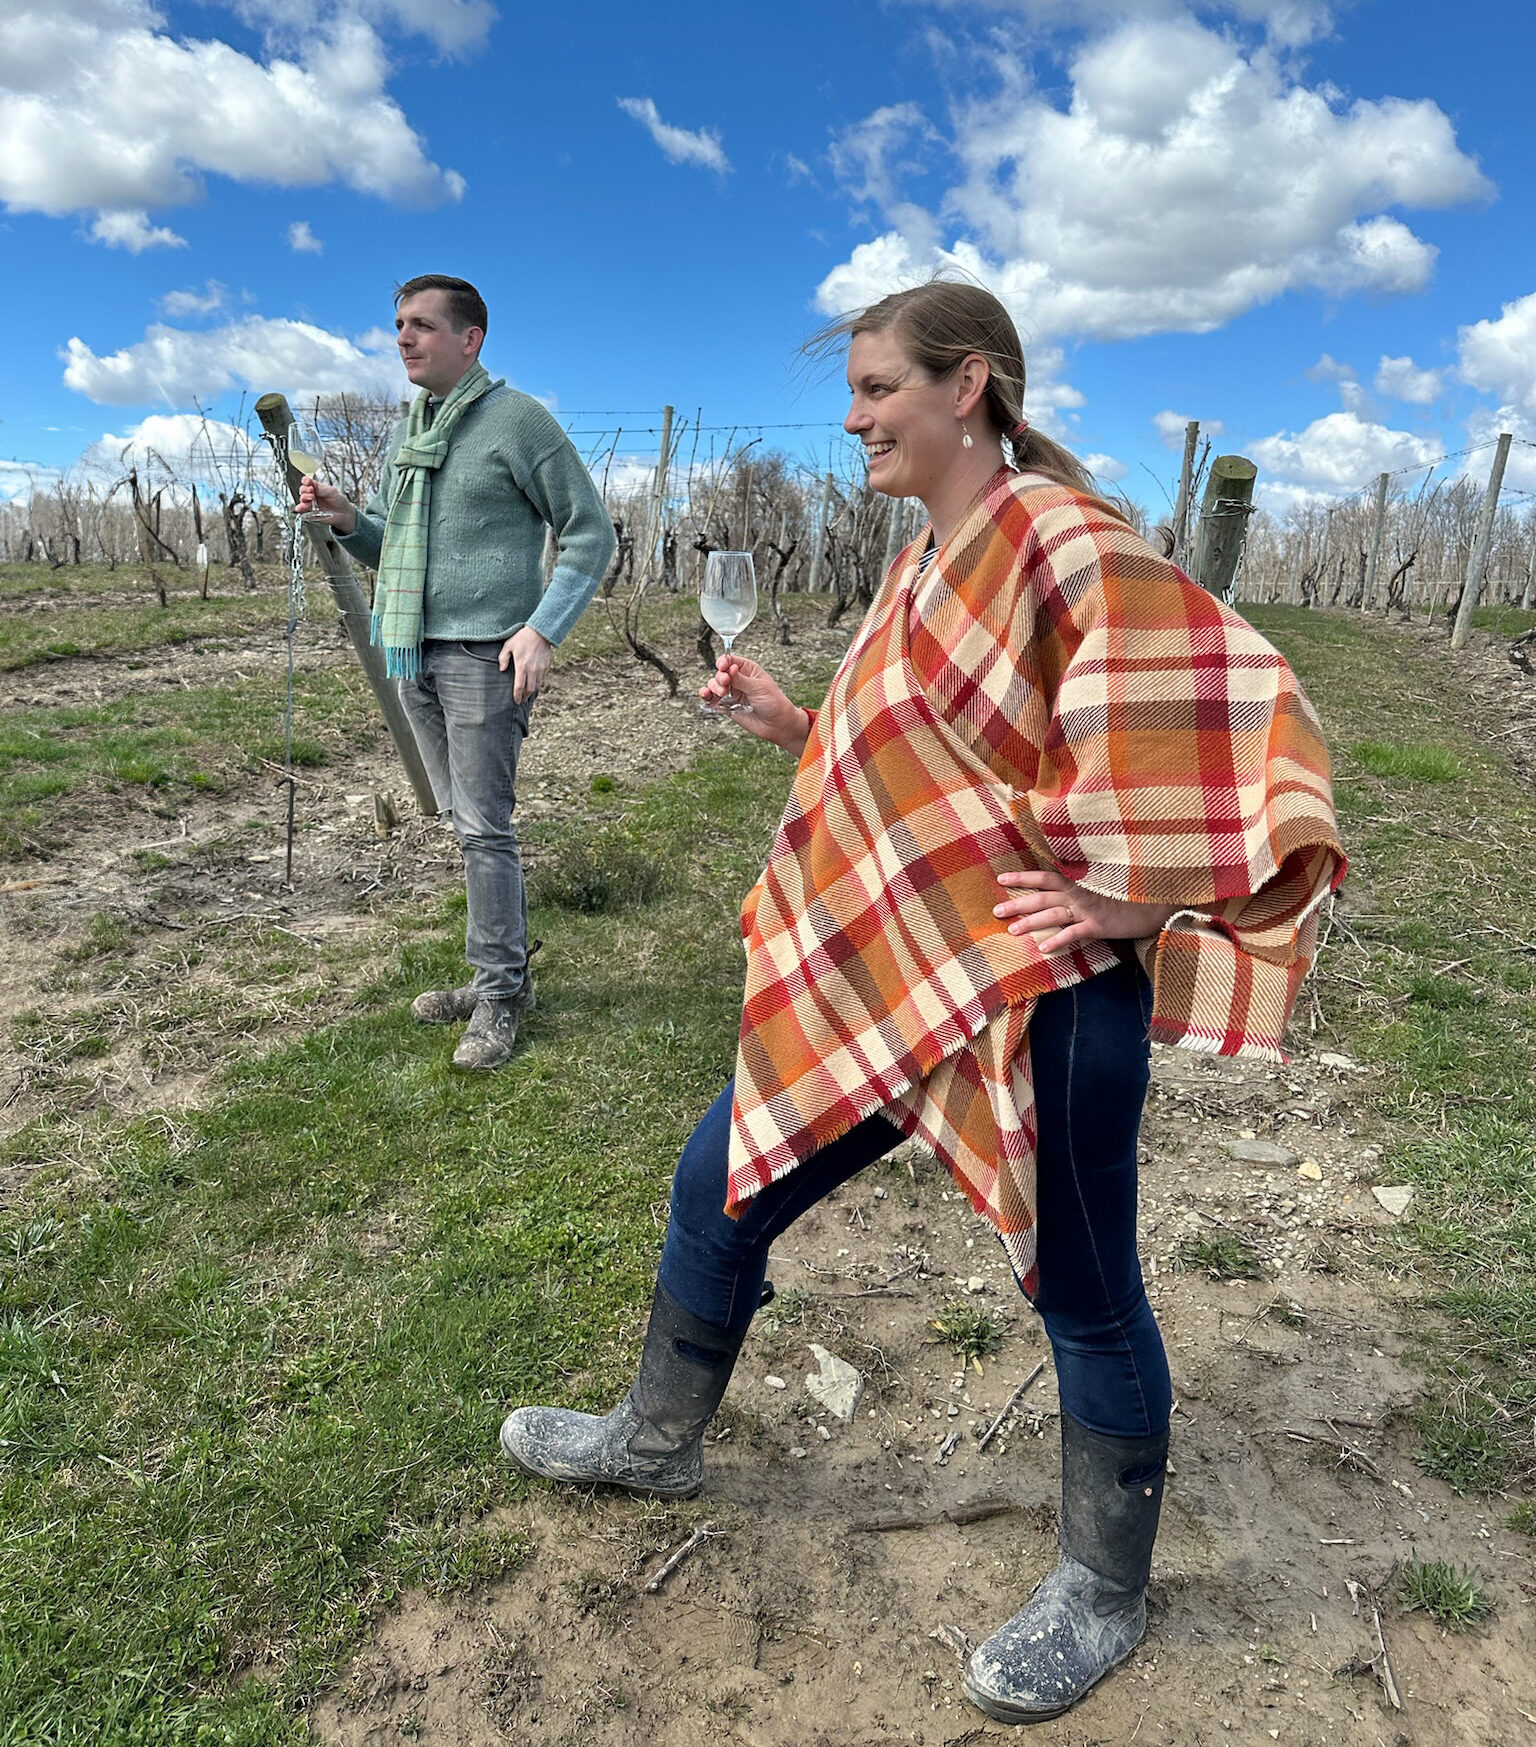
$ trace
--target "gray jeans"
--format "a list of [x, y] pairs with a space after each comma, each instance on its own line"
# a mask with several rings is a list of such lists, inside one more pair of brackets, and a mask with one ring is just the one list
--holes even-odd
[[526, 894], [518, 841], [512, 822], [518, 757], [529, 728], [530, 703], [513, 702], [513, 673], [497, 666], [502, 643], [431, 640], [424, 644], [419, 678], [399, 681], [399, 691], [438, 801], [439, 817], [451, 818], [464, 858], [467, 903], [466, 958], [474, 973], [471, 986], [481, 998], [498, 1001], [516, 998], [526, 978], [528, 936]]

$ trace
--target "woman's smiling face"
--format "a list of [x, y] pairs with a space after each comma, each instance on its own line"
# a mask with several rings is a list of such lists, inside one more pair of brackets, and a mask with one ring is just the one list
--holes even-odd
[[962, 458], [961, 423], [957, 410], [957, 385], [953, 377], [936, 378], [908, 356], [894, 329], [856, 334], [849, 349], [848, 378], [852, 401], [843, 427], [863, 443], [871, 488], [894, 497], [918, 497], [927, 502], [938, 483]]

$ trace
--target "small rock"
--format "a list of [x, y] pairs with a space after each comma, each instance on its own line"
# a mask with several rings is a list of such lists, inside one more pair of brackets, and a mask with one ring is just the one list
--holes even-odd
[[1297, 1174], [1306, 1180], [1314, 1182], [1322, 1181], [1323, 1173], [1316, 1160], [1308, 1158], [1303, 1160], [1297, 1169]]
[[778, 1390], [784, 1390], [787, 1386], [786, 1382], [783, 1378], [770, 1374], [765, 1377], [765, 1383], [767, 1387]]
[[1340, 1071], [1362, 1071], [1360, 1064], [1348, 1056], [1334, 1052], [1321, 1052], [1316, 1058], [1320, 1065]]
[[1274, 1142], [1260, 1139], [1239, 1138], [1221, 1143], [1228, 1155], [1238, 1162], [1283, 1168], [1293, 1168], [1300, 1162], [1297, 1154]]
[[967, 1279], [964, 1289], [968, 1294], [979, 1294], [987, 1291], [988, 1283], [982, 1276], [972, 1276]]
[[1372, 1194], [1376, 1201], [1387, 1211], [1395, 1217], [1401, 1217], [1406, 1211], [1413, 1199], [1415, 1191], [1411, 1186], [1401, 1185], [1373, 1187]]
[[789, 1453], [790, 1458], [799, 1459], [804, 1459], [807, 1454], [806, 1448], [796, 1446], [790, 1448]]
[[820, 1368], [818, 1373], [807, 1375], [805, 1385], [807, 1393], [846, 1423], [852, 1423], [865, 1387], [865, 1378], [858, 1369], [814, 1342], [808, 1349]]

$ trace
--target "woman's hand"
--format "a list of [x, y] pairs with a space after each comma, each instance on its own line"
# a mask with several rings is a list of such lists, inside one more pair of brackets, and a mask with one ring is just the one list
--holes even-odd
[[732, 711], [730, 719], [745, 731], [776, 744], [798, 758], [809, 738], [810, 718], [808, 712], [793, 703], [764, 668], [738, 654], [728, 652], [718, 656], [716, 672], [701, 686], [699, 695], [706, 705], [718, 705], [731, 694], [751, 706], [750, 710]]
[[1177, 905], [1141, 903], [1116, 900], [1099, 895], [1071, 881], [1053, 869], [999, 873], [997, 882], [1015, 893], [994, 907], [994, 915], [1009, 922], [1008, 933], [1035, 935], [1043, 952], [1055, 954], [1091, 940], [1141, 939], [1158, 934], [1178, 909]]

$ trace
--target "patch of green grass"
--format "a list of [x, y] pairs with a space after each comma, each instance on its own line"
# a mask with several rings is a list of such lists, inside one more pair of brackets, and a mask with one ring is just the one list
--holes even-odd
[[1192, 1272], [1204, 1272], [1212, 1279], [1222, 1281], [1256, 1279], [1261, 1275], [1260, 1259], [1253, 1247], [1238, 1235], [1227, 1233], [1215, 1233], [1186, 1239], [1180, 1244], [1175, 1258], [1177, 1267]]
[[[1418, 1459], [1430, 1471], [1465, 1492], [1536, 1484], [1528, 1427], [1536, 1404], [1536, 1085], [1529, 1042], [1536, 1033], [1536, 977], [1518, 942], [1530, 940], [1530, 892], [1536, 888], [1536, 804], [1527, 783], [1491, 743], [1448, 654], [1349, 615], [1263, 608], [1252, 617], [1292, 659], [1336, 746], [1390, 748], [1375, 775], [1354, 755], [1339, 759], [1335, 793], [1354, 872], [1343, 896], [1349, 932], [1335, 932], [1313, 978], [1324, 1041], [1374, 1068], [1373, 1102], [1392, 1139], [1380, 1169], [1417, 1190], [1411, 1216], [1396, 1227], [1385, 1249], [1389, 1265], [1422, 1286], [1422, 1310], [1411, 1321], [1427, 1378], [1419, 1419]], [[1456, 781], [1423, 780], [1432, 770], [1453, 768]]]
[[1536, 627], [1536, 610], [1510, 606], [1475, 608], [1472, 617], [1472, 624], [1477, 628], [1490, 631], [1500, 636], [1512, 638]]
[[[753, 743], [721, 751], [637, 798], [625, 823], [635, 845], [666, 859], [676, 882], [668, 903], [614, 913], [539, 907], [540, 1002], [506, 1071], [467, 1077], [450, 1068], [452, 1037], [411, 1023], [409, 996], [454, 974], [463, 944], [450, 907], [407, 935], [397, 965], [352, 998], [351, 1016], [262, 1054], [244, 1048], [212, 1104], [172, 1120], [34, 1125], [0, 1151], [0, 1164], [31, 1169], [28, 1187], [0, 1218], [0, 1741], [68, 1746], [304, 1742], [304, 1708], [387, 1600], [407, 1588], [459, 1589], [511, 1570], [526, 1552], [495, 1515], [524, 1485], [499, 1456], [495, 1429], [510, 1403], [543, 1400], [609, 1406], [631, 1372], [658, 1251], [656, 1220], [679, 1147], [730, 1071], [742, 980], [734, 908], [753, 876], [790, 775], [788, 762]], [[53, 1019], [31, 1015], [32, 1036], [68, 1044]], [[102, 1000], [94, 1032], [116, 1023]]]
[[1505, 1526], [1514, 1531], [1530, 1536], [1536, 1537], [1536, 1502], [1525, 1501], [1515, 1507], [1505, 1519]]
[[1005, 1330], [997, 1315], [988, 1309], [968, 1304], [957, 1303], [947, 1307], [929, 1323], [939, 1339], [949, 1345], [960, 1357], [963, 1364], [969, 1364], [991, 1356], [1000, 1351]]
[[1378, 777], [1433, 783], [1448, 783], [1461, 780], [1465, 773], [1460, 763], [1448, 748], [1431, 744], [1410, 744], [1376, 741], [1359, 741], [1349, 747], [1350, 754], [1365, 770]]
[[1425, 1611], [1446, 1631], [1464, 1631], [1484, 1620], [1492, 1613], [1492, 1605], [1478, 1575], [1469, 1569], [1455, 1566], [1446, 1561], [1426, 1561], [1414, 1554], [1398, 1568], [1392, 1585], [1402, 1611]]

